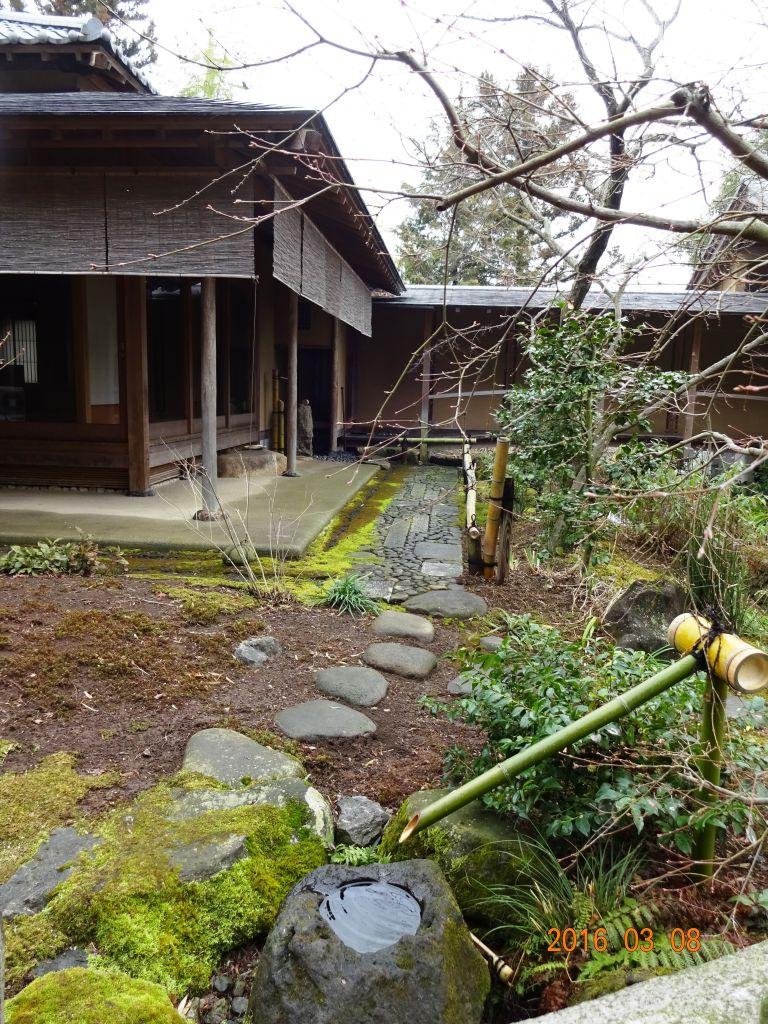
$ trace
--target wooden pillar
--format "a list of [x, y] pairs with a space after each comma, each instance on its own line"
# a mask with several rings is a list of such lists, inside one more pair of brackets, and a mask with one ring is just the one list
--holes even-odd
[[119, 329], [124, 345], [125, 389], [125, 415], [123, 419], [126, 424], [128, 457], [128, 489], [130, 494], [144, 496], [151, 493], [149, 467], [149, 424], [147, 350], [147, 282], [144, 276], [123, 276], [118, 281], [119, 309]]
[[425, 345], [422, 351], [421, 368], [422, 381], [421, 392], [420, 423], [420, 430], [422, 441], [420, 446], [419, 457], [420, 462], [428, 463], [428, 445], [426, 440], [429, 435], [430, 419], [429, 411], [430, 407], [431, 341], [427, 345], [426, 342], [433, 334], [433, 320], [432, 311], [428, 310], [425, 315], [424, 330]]
[[296, 469], [297, 439], [298, 387], [298, 295], [289, 289], [287, 295], [286, 338], [288, 349], [286, 398], [285, 409], [285, 443], [287, 462], [286, 476], [292, 477], [298, 475]]
[[338, 434], [339, 404], [341, 381], [340, 366], [341, 362], [340, 355], [341, 340], [343, 328], [340, 320], [334, 316], [333, 321], [332, 346], [332, 366], [330, 412], [330, 428], [329, 449], [332, 453], [338, 450]]
[[217, 374], [216, 337], [216, 278], [206, 277], [202, 283], [201, 330], [201, 380], [202, 466], [203, 473], [202, 482], [203, 511], [207, 518], [214, 517], [219, 513], [217, 494]]
[[[697, 387], [694, 385], [688, 389], [686, 400], [686, 410], [683, 420], [683, 440], [689, 440], [694, 433], [697, 392]], [[703, 327], [701, 317], [694, 321], [692, 329], [692, 344], [689, 368], [689, 372], [694, 375], [698, 374], [700, 367], [702, 332]]]

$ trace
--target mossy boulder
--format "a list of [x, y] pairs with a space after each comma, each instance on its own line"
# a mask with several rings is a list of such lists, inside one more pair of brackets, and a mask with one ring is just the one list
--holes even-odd
[[489, 894], [488, 890], [496, 886], [517, 884], [524, 878], [531, 855], [531, 847], [521, 841], [520, 832], [506, 819], [474, 802], [449, 815], [431, 827], [417, 834], [401, 845], [398, 841], [403, 828], [414, 815], [445, 794], [449, 790], [424, 790], [413, 794], [405, 800], [384, 831], [380, 846], [381, 851], [398, 861], [415, 857], [431, 859], [437, 862], [443, 870], [464, 913], [479, 920], [489, 920], [482, 904]]
[[[268, 933], [284, 897], [301, 877], [326, 861], [323, 843], [308, 826], [308, 809], [290, 801], [283, 808], [262, 804], [207, 811], [182, 821], [171, 814], [180, 789], [169, 782], [144, 793], [128, 808], [114, 811], [94, 829], [101, 844], [80, 856], [70, 877], [54, 892], [43, 913], [31, 917], [17, 940], [11, 937], [8, 953], [9, 971], [15, 979], [38, 961], [71, 944], [96, 948], [98, 966], [157, 983], [175, 996], [204, 989], [221, 957], [230, 949]], [[185, 868], [191, 850], [196, 853], [196, 877], [200, 852], [212, 866], [212, 876], [191, 880]], [[218, 843], [226, 853], [237, 837], [237, 857], [212, 857]], [[32, 937], [38, 926], [44, 948], [38, 952]]]
[[165, 991], [159, 986], [123, 975], [82, 968], [75, 968], [48, 974], [35, 981], [9, 1002], [6, 1008], [6, 1024], [180, 1024], [181, 1020]]
[[441, 870], [429, 861], [414, 860], [396, 864], [378, 864], [361, 867], [330, 865], [313, 872], [296, 886], [287, 899], [261, 955], [249, 1002], [250, 1019], [259, 1024], [406, 1024], [412, 1021], [446, 1024], [479, 1024], [490, 985], [489, 971], [482, 956], [476, 949]]

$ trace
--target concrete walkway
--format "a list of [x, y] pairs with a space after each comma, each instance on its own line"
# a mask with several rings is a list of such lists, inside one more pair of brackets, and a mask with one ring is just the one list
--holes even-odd
[[[101, 544], [144, 549], [208, 549], [232, 544], [229, 533], [221, 523], [196, 522], [191, 518], [203, 502], [191, 483], [179, 480], [161, 484], [152, 497], [129, 497], [122, 494], [16, 488], [0, 489], [0, 543], [25, 543], [45, 539], [77, 539], [85, 534]], [[299, 558], [314, 538], [378, 470], [372, 465], [346, 465], [306, 458], [298, 460], [299, 478], [266, 475], [247, 479], [220, 479], [218, 487], [219, 498], [229, 517], [229, 526], [241, 539], [247, 534], [259, 553]]]

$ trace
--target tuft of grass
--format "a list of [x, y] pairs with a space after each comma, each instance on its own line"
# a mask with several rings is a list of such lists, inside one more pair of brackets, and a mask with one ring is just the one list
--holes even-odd
[[378, 613], [379, 608], [378, 602], [367, 594], [362, 581], [358, 576], [352, 574], [343, 578], [336, 580], [328, 587], [317, 601], [317, 604], [335, 609], [353, 616]]

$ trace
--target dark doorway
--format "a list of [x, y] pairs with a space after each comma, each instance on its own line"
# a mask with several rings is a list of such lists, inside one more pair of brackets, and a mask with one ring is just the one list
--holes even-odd
[[[330, 349], [317, 347], [298, 347], [298, 403], [308, 399], [311, 406], [313, 415], [313, 449], [315, 454], [327, 454], [329, 450], [330, 418], [330, 395], [332, 371], [332, 354]], [[287, 364], [287, 347], [281, 346], [276, 349], [281, 398], [286, 399]]]

